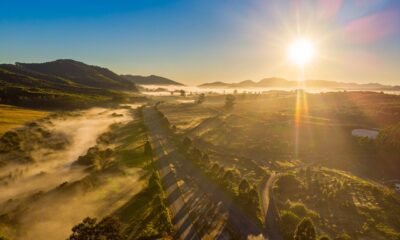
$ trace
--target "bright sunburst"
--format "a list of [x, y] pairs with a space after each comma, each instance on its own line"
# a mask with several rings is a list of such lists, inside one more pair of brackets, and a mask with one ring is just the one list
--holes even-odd
[[302, 67], [308, 63], [312, 60], [315, 54], [315, 49], [314, 45], [312, 41], [306, 38], [299, 38], [297, 39], [291, 43], [288, 49], [288, 57], [291, 62], [297, 65]]

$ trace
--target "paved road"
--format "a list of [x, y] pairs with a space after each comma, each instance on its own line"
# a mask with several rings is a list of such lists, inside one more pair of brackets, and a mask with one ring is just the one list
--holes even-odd
[[192, 222], [189, 214], [189, 210], [183, 198], [175, 177], [174, 171], [170, 164], [169, 156], [170, 150], [167, 145], [166, 131], [161, 124], [159, 117], [153, 108], [148, 107], [143, 110], [145, 124], [147, 125], [150, 135], [149, 140], [153, 148], [156, 162], [158, 166], [160, 175], [166, 195], [168, 206], [171, 211], [172, 219], [176, 233], [174, 239], [191, 240], [195, 240], [200, 239]]
[[[173, 142], [169, 141], [169, 134], [162, 125], [159, 120], [159, 116], [153, 108], [148, 107], [144, 109], [144, 119], [151, 135], [151, 142], [162, 166], [160, 172], [167, 186], [167, 195], [172, 196], [167, 198], [174, 200], [170, 202], [170, 208], [175, 219], [181, 220], [174, 223], [177, 229], [184, 229], [184, 231], [179, 231], [182, 239], [198, 239], [193, 223], [187, 214], [183, 214], [179, 215], [179, 213], [187, 213], [187, 205], [181, 195], [176, 183], [176, 179], [170, 166], [168, 158], [180, 161], [187, 174], [190, 174], [191, 178], [195, 181], [198, 187], [211, 199], [217, 203], [222, 202], [225, 209], [229, 211], [229, 221], [234, 231], [238, 233], [243, 237], [247, 238], [248, 234], [256, 235], [261, 234], [262, 230], [255, 221], [233, 203], [233, 200], [225, 195], [220, 187], [214, 183], [200, 170], [189, 161], [187, 161], [181, 154], [176, 151], [176, 147]], [[182, 222], [187, 222], [182, 227]]]
[[264, 219], [266, 231], [266, 234], [269, 240], [280, 240], [281, 238], [278, 228], [277, 219], [278, 221], [278, 213], [275, 207], [275, 205], [271, 196], [272, 188], [274, 183], [277, 178], [278, 174], [275, 173], [277, 172], [272, 172], [270, 176], [267, 181], [266, 181], [261, 193], [262, 199], [262, 204], [264, 215]]

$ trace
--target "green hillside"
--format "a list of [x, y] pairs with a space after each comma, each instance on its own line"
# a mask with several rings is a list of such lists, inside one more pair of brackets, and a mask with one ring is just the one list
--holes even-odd
[[91, 66], [83, 63], [71, 60], [58, 60], [52, 62], [33, 64], [16, 63], [15, 65], [7, 64], [0, 65], [0, 103], [29, 107], [42, 108], [73, 108], [104, 104], [109, 102], [123, 99], [127, 95], [121, 91], [127, 91], [136, 92], [137, 89], [134, 83], [126, 80], [108, 69], [95, 66]]

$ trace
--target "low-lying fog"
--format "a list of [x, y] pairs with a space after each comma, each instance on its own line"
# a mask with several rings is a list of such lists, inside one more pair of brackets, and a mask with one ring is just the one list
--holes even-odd
[[[259, 93], [271, 91], [293, 91], [297, 88], [264, 88], [260, 87], [254, 88], [214, 88], [190, 86], [166, 85], [142, 85], [143, 89], [142, 92], [147, 95], [158, 96], [171, 96], [171, 91], [175, 97], [180, 95], [180, 90], [184, 90], [186, 94], [192, 93], [195, 94], [205, 93], [226, 94], [232, 94], [235, 90], [239, 93]], [[340, 92], [344, 90], [342, 89], [317, 88], [307, 88], [306, 91], [310, 93], [333, 92]], [[390, 94], [399, 95], [400, 91], [380, 91], [367, 90], [373, 92], [384, 92]], [[346, 90], [349, 91], [360, 91], [358, 90]]]
[[[109, 130], [110, 126], [115, 123], [127, 123], [133, 118], [128, 109], [109, 109], [96, 108], [85, 111], [75, 112], [71, 114], [59, 115], [38, 123], [39, 128], [57, 137], [51, 138], [47, 141], [60, 141], [64, 145], [58, 149], [52, 147], [46, 147], [46, 143], [39, 144], [25, 143], [31, 150], [29, 154], [34, 163], [28, 164], [21, 164], [0, 168], [0, 223], [7, 223], [4, 219], [11, 218], [12, 221], [17, 222], [17, 233], [11, 235], [16, 235], [17, 239], [66, 239], [70, 233], [71, 227], [81, 221], [84, 217], [89, 216], [102, 217], [120, 205], [140, 189], [139, 185], [134, 184], [140, 176], [139, 170], [131, 169], [120, 177], [102, 178], [101, 188], [84, 191], [80, 188], [75, 189], [67, 194], [55, 191], [57, 187], [66, 182], [71, 183], [81, 180], [89, 174], [84, 168], [70, 165], [80, 156], [86, 154], [89, 148], [95, 146], [98, 137]], [[40, 191], [42, 193], [41, 197], [35, 198]], [[5, 157], [9, 158], [15, 156], [10, 154]], [[0, 229], [4, 232], [8, 229]], [[112, 203], [113, 208], [109, 207]]]

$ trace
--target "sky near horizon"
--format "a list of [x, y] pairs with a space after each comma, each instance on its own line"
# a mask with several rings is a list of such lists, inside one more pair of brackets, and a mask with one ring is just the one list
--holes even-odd
[[71, 0], [67, 1], [41, 0], [32, 1], [22, 0], [18, 1], [2, 1], [0, 9], [0, 63], [29, 62], [43, 62], [58, 59], [72, 59], [95, 65], [106, 67], [118, 73], [144, 75], [156, 74], [188, 84], [196, 84], [215, 81], [236, 82], [249, 79], [257, 81], [266, 77], [281, 77], [296, 80], [301, 74], [298, 68], [287, 61], [287, 49], [291, 42], [298, 37], [308, 37], [315, 45], [316, 55], [312, 62], [305, 66], [304, 75], [305, 79], [321, 79], [348, 82], [377, 82], [395, 85], [400, 85], [400, 1], [396, 0], [206, 0]]

